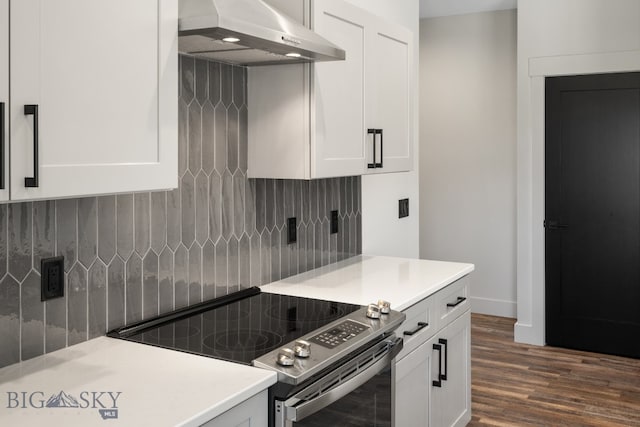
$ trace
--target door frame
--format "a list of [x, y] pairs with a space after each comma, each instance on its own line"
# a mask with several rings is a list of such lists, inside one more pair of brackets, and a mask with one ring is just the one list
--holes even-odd
[[517, 321], [514, 328], [515, 341], [542, 346], [546, 343], [545, 334], [545, 236], [543, 224], [545, 213], [545, 150], [545, 77], [569, 75], [633, 72], [640, 72], [640, 50], [618, 52], [530, 58], [528, 66], [529, 76], [528, 84], [531, 96], [529, 105], [524, 106], [529, 108], [530, 134], [523, 134], [521, 129], [518, 137], [517, 172], [518, 187], [517, 194]]

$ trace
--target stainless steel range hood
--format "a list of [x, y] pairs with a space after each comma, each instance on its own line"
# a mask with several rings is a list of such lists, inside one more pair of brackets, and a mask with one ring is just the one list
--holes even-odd
[[295, 21], [261, 0], [179, 0], [179, 51], [186, 54], [238, 65], [268, 65], [307, 62], [345, 60], [345, 51]]

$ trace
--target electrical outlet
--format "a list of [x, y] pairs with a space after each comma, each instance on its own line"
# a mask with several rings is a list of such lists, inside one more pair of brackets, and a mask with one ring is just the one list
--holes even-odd
[[41, 301], [44, 301], [65, 296], [64, 295], [65, 280], [64, 271], [64, 259], [63, 256], [48, 258], [41, 260]]
[[293, 218], [288, 218], [287, 223], [287, 244], [291, 244], [296, 242], [297, 240], [297, 222], [296, 217], [291, 217]]
[[409, 199], [407, 198], [408, 199], [403, 199], [399, 200], [399, 218], [409, 217]]
[[333, 210], [332, 212], [331, 210], [330, 223], [330, 234], [335, 234], [339, 232], [338, 225], [338, 218], [339, 218], [338, 214], [338, 210]]

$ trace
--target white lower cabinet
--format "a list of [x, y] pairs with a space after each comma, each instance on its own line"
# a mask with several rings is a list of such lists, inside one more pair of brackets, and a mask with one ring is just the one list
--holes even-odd
[[267, 390], [264, 390], [249, 399], [225, 412], [207, 423], [203, 424], [203, 427], [266, 427], [268, 424], [268, 399]]
[[431, 406], [432, 383], [431, 385], [433, 359], [434, 354], [431, 349], [432, 339], [425, 343], [396, 363], [396, 427], [403, 427], [436, 425], [431, 423], [429, 417], [432, 413]]
[[[431, 414], [429, 426], [445, 426], [458, 427], [465, 426], [471, 418], [470, 329], [470, 311], [466, 311], [462, 316], [438, 333], [432, 344], [432, 378], [437, 378], [438, 372], [438, 356], [442, 356], [442, 375], [440, 388], [432, 384], [431, 399]], [[440, 344], [441, 351], [433, 349], [434, 344]]]
[[[465, 299], [461, 304], [459, 295], [468, 295], [468, 278], [463, 278], [406, 310], [407, 320], [398, 331], [403, 334], [406, 344], [396, 361], [396, 399], [395, 422], [396, 427], [455, 427], [465, 426], [471, 418], [470, 319], [470, 306]], [[452, 302], [447, 303], [452, 295], [456, 295]]]

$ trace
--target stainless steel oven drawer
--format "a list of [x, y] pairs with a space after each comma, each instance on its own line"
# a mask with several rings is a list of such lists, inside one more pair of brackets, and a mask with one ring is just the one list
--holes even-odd
[[364, 425], [391, 425], [394, 403], [392, 370], [395, 369], [394, 359], [403, 347], [403, 339], [391, 335], [321, 377], [285, 399], [275, 399], [275, 427], [310, 427], [360, 423]]

